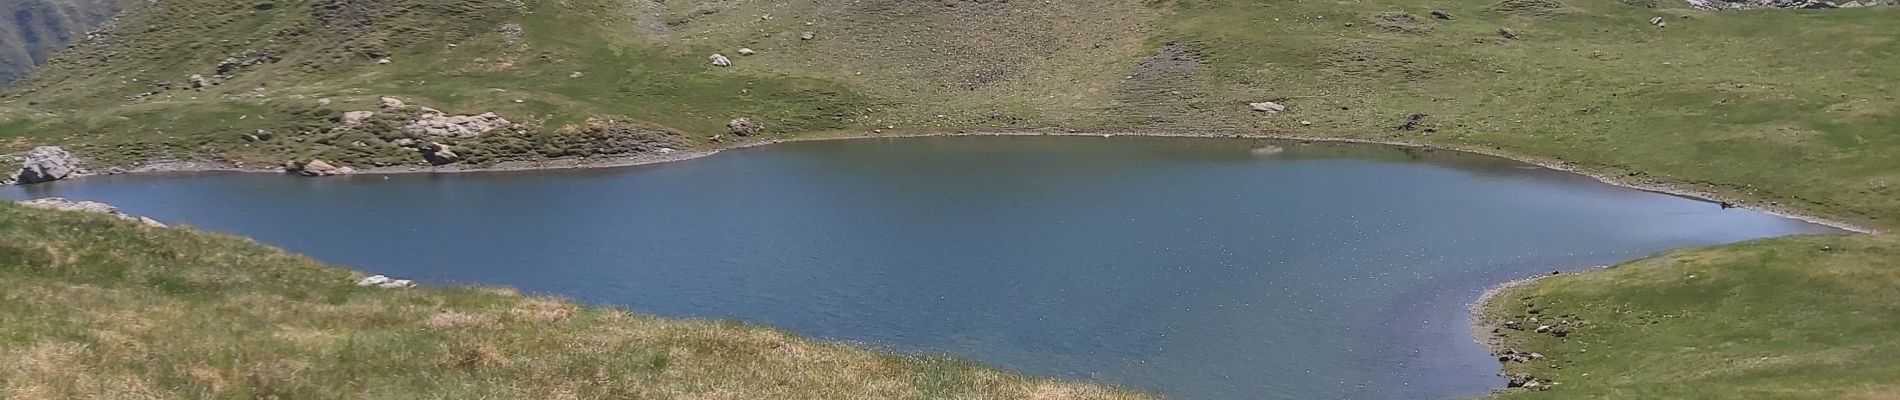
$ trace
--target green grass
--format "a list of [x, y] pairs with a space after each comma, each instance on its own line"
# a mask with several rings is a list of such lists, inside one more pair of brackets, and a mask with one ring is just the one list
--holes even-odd
[[1502, 347], [1547, 356], [1528, 363], [1507, 363], [1508, 373], [1529, 373], [1541, 380], [1560, 382], [1556, 390], [1514, 393], [1511, 398], [1673, 398], [1882, 399], [1900, 396], [1900, 343], [1900, 248], [1889, 238], [1854, 236], [1820, 236], [1751, 242], [1719, 248], [1676, 251], [1600, 271], [1547, 278], [1503, 293], [1485, 309], [1487, 324], [1516, 320], [1531, 326], [1556, 324], [1552, 320], [1582, 321], [1582, 325], [1564, 338], [1500, 328]]
[[364, 276], [241, 239], [180, 229], [158, 229], [101, 215], [48, 212], [0, 203], [0, 399], [101, 398], [669, 398], [802, 399], [869, 398], [1071, 398], [1132, 399], [1145, 396], [1109, 388], [1018, 377], [945, 357], [904, 356], [803, 339], [772, 329], [722, 321], [664, 320], [615, 309], [580, 306], [560, 299], [524, 296], [507, 289], [473, 287], [402, 289], [361, 288], [353, 283]]

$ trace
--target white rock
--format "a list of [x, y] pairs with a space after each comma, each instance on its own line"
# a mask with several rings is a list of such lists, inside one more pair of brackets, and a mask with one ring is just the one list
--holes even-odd
[[737, 51], [743, 56], [750, 56], [756, 54], [755, 50], [748, 48], [741, 48]]
[[712, 65], [719, 67], [727, 67], [731, 65], [730, 59], [725, 56], [721, 54], [713, 54], [708, 58]]
[[1249, 103], [1249, 105], [1254, 111], [1268, 113], [1269, 115], [1286, 110], [1286, 106], [1275, 102], [1258, 102], [1256, 103]]
[[392, 281], [392, 279], [383, 275], [374, 275], [363, 279], [356, 283], [357, 286], [378, 286]]
[[405, 103], [398, 99], [390, 97], [381, 97], [381, 106], [386, 109], [398, 109], [406, 107]]

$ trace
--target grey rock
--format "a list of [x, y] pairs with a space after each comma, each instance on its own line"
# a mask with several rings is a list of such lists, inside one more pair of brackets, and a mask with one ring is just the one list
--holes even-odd
[[30, 184], [47, 182], [69, 178], [78, 170], [76, 161], [71, 154], [59, 147], [51, 146], [41, 146], [27, 152], [24, 157], [21, 169], [12, 176], [11, 180], [17, 184]]
[[727, 57], [721, 54], [714, 54], [708, 57], [712, 65], [719, 67], [728, 67], [732, 65], [731, 60]]

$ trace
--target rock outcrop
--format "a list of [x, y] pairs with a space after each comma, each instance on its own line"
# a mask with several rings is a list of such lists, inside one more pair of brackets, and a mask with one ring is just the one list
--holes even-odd
[[40, 183], [69, 178], [78, 171], [76, 163], [71, 154], [59, 147], [49, 146], [43, 146], [33, 149], [25, 154], [22, 167], [9, 180], [16, 184], [29, 184]]
[[512, 127], [513, 123], [491, 112], [472, 116], [462, 115], [448, 115], [435, 109], [424, 107], [418, 115], [403, 126], [402, 130], [408, 134], [457, 138], [475, 137], [497, 129]]
[[764, 126], [747, 118], [742, 117], [731, 120], [728, 125], [729, 133], [739, 136], [752, 136], [763, 132]]
[[45, 198], [33, 200], [23, 201], [17, 203], [27, 207], [66, 212], [79, 212], [101, 214], [113, 216], [124, 220], [140, 222], [146, 225], [158, 228], [166, 228], [166, 225], [150, 218], [126, 214], [116, 207], [105, 203], [90, 201], [79, 201], [62, 198]]

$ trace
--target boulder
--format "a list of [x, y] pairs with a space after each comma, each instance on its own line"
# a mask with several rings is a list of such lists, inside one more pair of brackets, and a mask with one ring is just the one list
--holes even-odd
[[323, 160], [314, 159], [306, 163], [300, 165], [293, 162], [287, 166], [287, 170], [300, 175], [314, 177], [323, 176], [347, 175], [356, 172], [352, 168], [335, 166]]
[[729, 132], [738, 136], [749, 136], [756, 135], [762, 132], [765, 127], [761, 124], [757, 123], [747, 118], [742, 117], [731, 120], [728, 125]]
[[721, 54], [714, 54], [708, 57], [712, 65], [719, 67], [727, 67], [731, 66], [731, 60], [725, 56]]
[[78, 201], [61, 198], [44, 198], [34, 200], [22, 201], [17, 203], [26, 207], [66, 212], [79, 212], [101, 214], [113, 216], [124, 220], [140, 222], [148, 226], [159, 228], [166, 228], [166, 225], [150, 218], [129, 215], [114, 206], [104, 203], [89, 201]]
[[453, 151], [449, 146], [434, 142], [428, 142], [418, 147], [418, 151], [421, 153], [425, 160], [434, 165], [443, 165], [453, 163], [459, 161], [460, 156]]
[[69, 178], [77, 171], [76, 163], [71, 154], [59, 147], [51, 146], [42, 146], [25, 153], [23, 164], [20, 170], [15, 173], [11, 179], [14, 183], [22, 185], [47, 182]]

